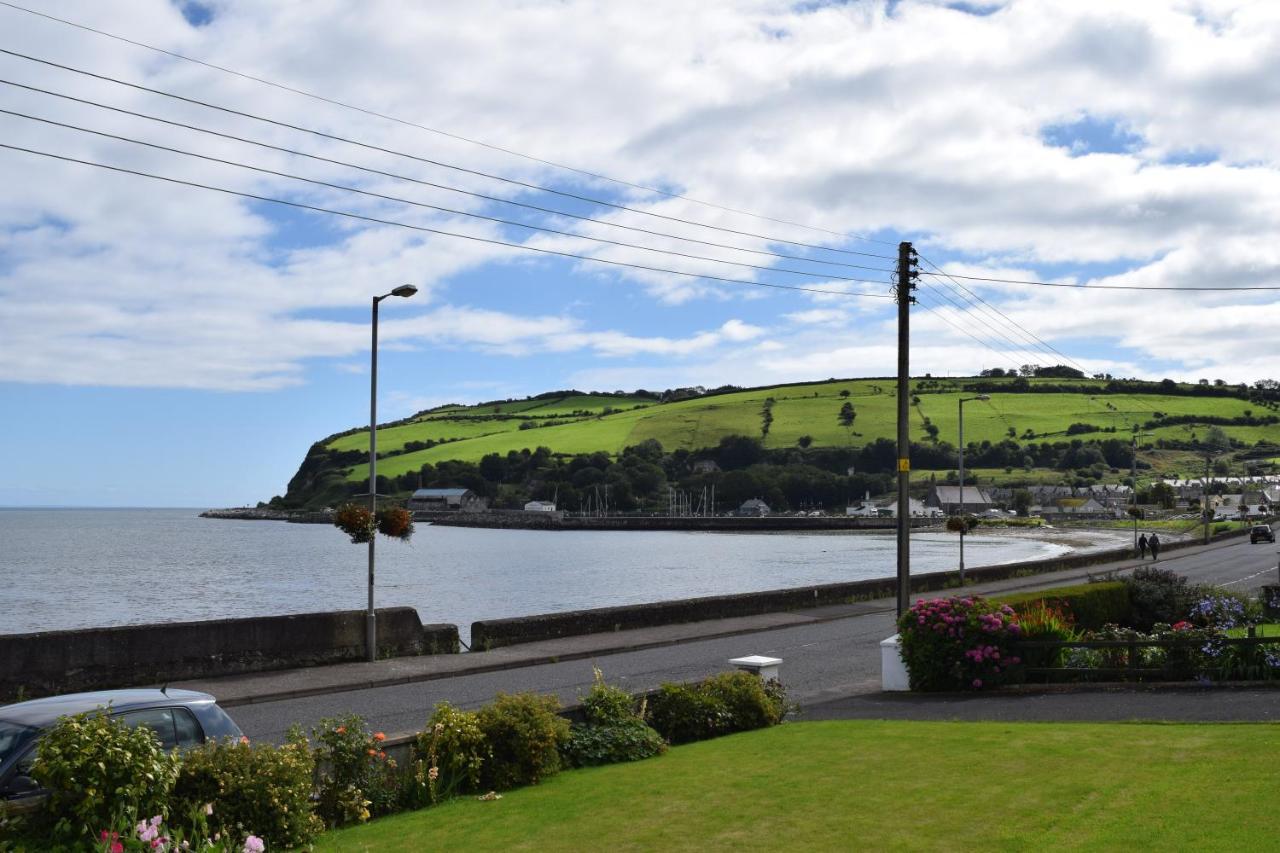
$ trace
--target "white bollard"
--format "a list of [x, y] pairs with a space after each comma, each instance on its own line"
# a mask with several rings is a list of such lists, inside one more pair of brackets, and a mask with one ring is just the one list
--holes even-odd
[[901, 655], [901, 648], [900, 635], [896, 634], [880, 642], [882, 670], [882, 691], [891, 692], [910, 691], [908, 672]]
[[755, 655], [732, 659], [727, 662], [738, 669], [754, 673], [764, 681], [779, 680], [778, 670], [783, 659]]

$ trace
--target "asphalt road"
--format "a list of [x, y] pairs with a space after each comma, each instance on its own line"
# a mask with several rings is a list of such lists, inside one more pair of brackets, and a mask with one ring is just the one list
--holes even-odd
[[[809, 707], [879, 690], [879, 641], [893, 633], [892, 603], [887, 601], [885, 611], [830, 622], [769, 630], [724, 638], [695, 641], [668, 647], [603, 655], [594, 660], [577, 660], [488, 673], [235, 707], [233, 716], [250, 738], [280, 740], [291, 723], [312, 726], [321, 719], [346, 713], [360, 713], [372, 729], [399, 734], [421, 729], [436, 702], [447, 701], [465, 709], [482, 705], [499, 692], [533, 691], [558, 695], [563, 703], [573, 703], [592, 683], [594, 666], [598, 666], [609, 681], [636, 693], [665, 682], [691, 680], [725, 670], [727, 659], [756, 653], [784, 659], [780, 674], [792, 698]], [[1265, 543], [1251, 546], [1246, 538], [1196, 554], [1171, 553], [1157, 563], [1186, 576], [1194, 583], [1213, 583], [1244, 592], [1277, 580], [1277, 546]], [[863, 705], [874, 716], [909, 716], [908, 709], [889, 704]]]

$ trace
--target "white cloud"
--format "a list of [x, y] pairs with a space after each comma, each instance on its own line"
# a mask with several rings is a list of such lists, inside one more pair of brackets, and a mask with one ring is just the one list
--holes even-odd
[[[211, 24], [193, 29], [163, 0], [106, 6], [82, 1], [57, 6], [68, 17], [409, 119], [772, 217], [840, 231], [913, 234], [922, 252], [954, 272], [1145, 286], [1280, 284], [1280, 122], [1280, 6], [1195, 0], [1120, 5], [1103, 0], [991, 3], [985, 17], [926, 2], [838, 4], [813, 8], [779, 0], [656, 1], [639, 14], [631, 4], [482, 2], [415, 7], [385, 2], [218, 2]], [[298, 234], [263, 205], [0, 150], [0, 380], [264, 390], [300, 382], [309, 358], [354, 359], [366, 344], [358, 316], [374, 291], [411, 280], [423, 293], [383, 324], [387, 346], [451, 346], [500, 355], [583, 352], [625, 363], [593, 367], [605, 388], [634, 369], [706, 383], [890, 372], [893, 340], [884, 301], [812, 294], [769, 298], [749, 287], [580, 263], [572, 279], [610, 308], [590, 324], [574, 319], [564, 293], [512, 309], [500, 291], [474, 296], [457, 284], [497, 270], [513, 278], [541, 262], [512, 248], [336, 219]], [[808, 249], [758, 235], [832, 246], [837, 238], [677, 198], [660, 199], [586, 178], [561, 186], [588, 195], [609, 194], [644, 212], [594, 209], [601, 220], [704, 241], [700, 243], [559, 218], [537, 220], [565, 230], [740, 263], [739, 267], [544, 234], [529, 236], [450, 214], [313, 187], [0, 116], [4, 141], [407, 223], [616, 261], [755, 281], [784, 279], [746, 265], [782, 265], [884, 280], [890, 259], [839, 256], [875, 270], [807, 266], [757, 253], [809, 255]], [[1279, 309], [1271, 295], [1101, 293], [964, 282], [1010, 317], [1093, 369], [1143, 373], [1170, 365], [1235, 380], [1269, 375], [1267, 328]], [[566, 178], [547, 166], [330, 106], [0, 9], [5, 28], [33, 54], [534, 184]], [[325, 140], [0, 57], [1, 76], [441, 183], [579, 212], [590, 208], [404, 157]], [[461, 195], [274, 153], [1, 87], [0, 106], [466, 211], [529, 218]], [[937, 373], [989, 365], [998, 355], [924, 310], [912, 364]], [[1044, 128], [1089, 118], [1120, 125], [1139, 139], [1131, 151], [1076, 155], [1041, 138]], [[937, 311], [995, 348], [1005, 347], [979, 316], [1035, 350], [985, 310], [959, 311], [925, 288]], [[786, 282], [849, 292], [884, 292], [885, 285], [791, 277]], [[1188, 152], [1211, 152], [1218, 162], [1189, 165], [1168, 161]], [[728, 234], [647, 214], [714, 224], [744, 233]], [[833, 347], [828, 330], [845, 323], [851, 338]], [[895, 247], [858, 242], [850, 246], [891, 257]], [[654, 312], [683, 319], [675, 333]], [[599, 287], [621, 277], [636, 287]]]

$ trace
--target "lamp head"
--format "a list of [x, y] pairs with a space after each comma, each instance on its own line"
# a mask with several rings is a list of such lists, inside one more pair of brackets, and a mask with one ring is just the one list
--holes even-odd
[[418, 288], [411, 284], [406, 284], [395, 288], [389, 293], [392, 295], [405, 298], [411, 297], [418, 292]]

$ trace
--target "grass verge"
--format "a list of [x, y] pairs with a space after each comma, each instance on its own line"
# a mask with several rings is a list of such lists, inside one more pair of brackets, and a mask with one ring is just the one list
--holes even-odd
[[638, 763], [567, 772], [539, 786], [513, 791], [494, 803], [465, 799], [324, 836], [318, 850], [399, 851], [430, 849], [511, 850], [788, 849], [792, 850], [1153, 849], [1261, 849], [1275, 844], [1280, 818], [1273, 806], [1280, 769], [1262, 757], [1280, 749], [1280, 725], [949, 723], [872, 721], [796, 723], [672, 749], [666, 756]]

